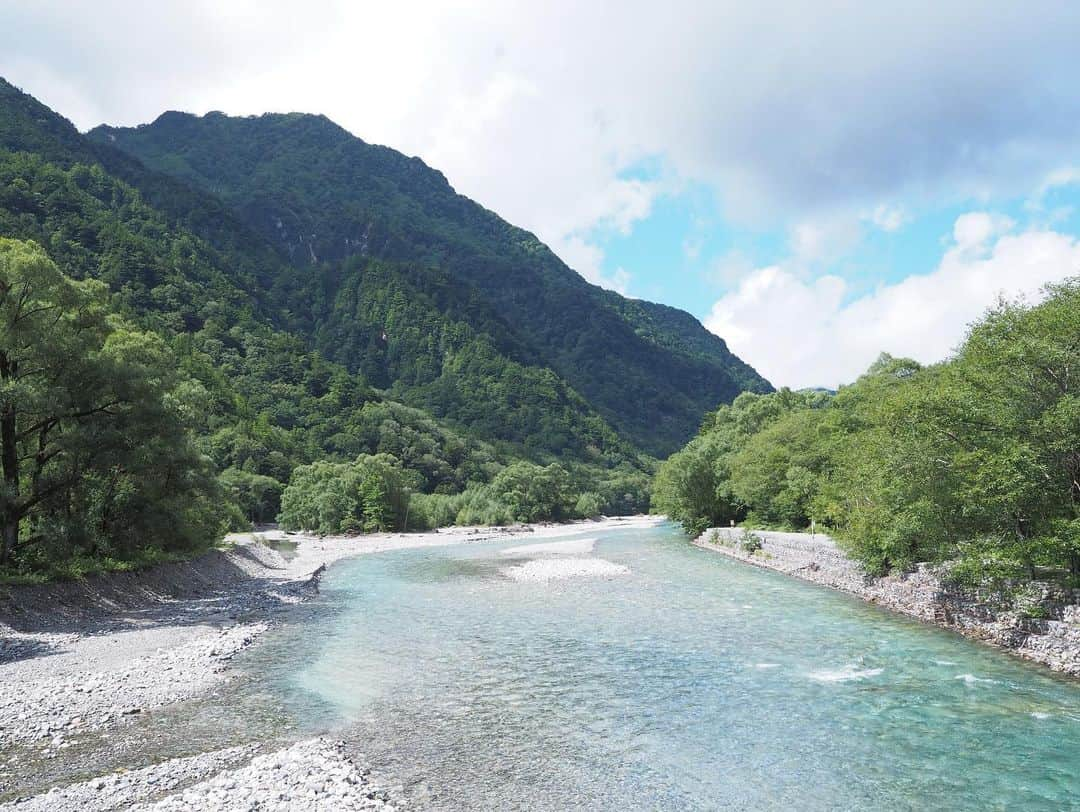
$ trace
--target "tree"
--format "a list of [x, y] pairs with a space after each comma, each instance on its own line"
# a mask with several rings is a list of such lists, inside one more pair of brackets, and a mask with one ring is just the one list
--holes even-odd
[[[762, 511], [761, 519], [768, 522], [799, 523], [804, 520], [812, 494], [808, 491], [806, 470], [821, 464], [803, 441], [796, 460], [783, 444], [789, 436], [800, 436], [803, 418], [795, 415], [826, 407], [829, 397], [824, 393], [782, 390], [766, 395], [744, 392], [730, 405], [722, 406], [707, 416], [698, 435], [659, 468], [653, 486], [652, 508], [681, 523], [689, 533], [698, 534], [710, 526], [724, 525], [745, 518], [748, 510]], [[757, 446], [752, 451], [744, 451], [751, 442]]]
[[750, 436], [742, 447], [730, 460], [731, 491], [739, 503], [751, 509], [757, 521], [770, 525], [798, 529], [808, 526], [811, 520], [816, 518], [813, 504], [830, 463], [830, 424], [824, 409], [800, 408], [784, 414], [762, 430]]
[[580, 494], [576, 502], [575, 509], [576, 514], [583, 518], [593, 519], [600, 517], [604, 509], [604, 500], [598, 493], [587, 491]]
[[509, 509], [515, 520], [525, 522], [564, 519], [570, 512], [567, 505], [569, 497], [569, 475], [561, 465], [554, 463], [544, 467], [524, 461], [517, 461], [503, 469], [494, 479], [491, 484], [492, 495]]
[[682, 524], [687, 533], [700, 534], [708, 527], [727, 523], [741, 517], [739, 506], [726, 496], [726, 472], [727, 452], [720, 438], [713, 434], [707, 434], [695, 438], [681, 451], [671, 456], [659, 469], [653, 482], [652, 509]]
[[396, 459], [388, 454], [361, 455], [354, 465], [358, 478], [359, 505], [362, 529], [366, 532], [376, 532], [403, 529], [409, 495], [405, 473]]
[[76, 550], [91, 554], [125, 554], [138, 547], [185, 548], [208, 542], [220, 531], [222, 510], [209, 509], [220, 493], [207, 462], [197, 451], [187, 421], [202, 388], [185, 386], [174, 359], [161, 338], [137, 331], [110, 313], [105, 286], [94, 281], [74, 281], [64, 275], [36, 244], [0, 238], [0, 459], [4, 483], [0, 495], [1, 560], [6, 564], [32, 555], [41, 563]]
[[221, 473], [220, 478], [223, 487], [229, 492], [248, 521], [252, 523], [262, 523], [274, 520], [280, 510], [281, 496], [284, 487], [281, 482], [271, 477], [235, 468], [229, 468]]
[[64, 276], [39, 247], [31, 243], [0, 238], [0, 461], [3, 471], [3, 489], [0, 493], [0, 526], [2, 530], [1, 562], [5, 563], [18, 552], [22, 525], [45, 507], [46, 500], [77, 483], [81, 474], [74, 462], [88, 426], [106, 420], [121, 404], [119, 393], [109, 386], [94, 355], [103, 345], [108, 334], [105, 287], [94, 281], [76, 282]]
[[356, 532], [372, 532], [402, 529], [408, 502], [409, 479], [394, 457], [386, 454], [360, 455], [353, 463], [318, 462], [296, 468], [282, 494], [279, 521], [286, 528], [313, 531], [324, 534]]
[[990, 536], [1012, 549], [1017, 560], [1032, 573], [1036, 564], [1067, 565], [1074, 575], [1080, 575], [1080, 553], [1076, 546], [1076, 524], [1080, 518], [1080, 351], [1080, 278], [1045, 287], [1046, 300], [1032, 308], [1023, 302], [1002, 301], [973, 329], [950, 369], [959, 396], [943, 405], [940, 415], [953, 443], [961, 497], [967, 506], [965, 518], [972, 535]]

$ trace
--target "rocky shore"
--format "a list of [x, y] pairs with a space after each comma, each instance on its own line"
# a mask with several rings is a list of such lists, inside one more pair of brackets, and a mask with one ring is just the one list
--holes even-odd
[[392, 810], [396, 808], [388, 791], [378, 787], [370, 780], [368, 771], [357, 767], [345, 753], [344, 743], [319, 738], [299, 743], [280, 751], [256, 757], [243, 768], [223, 773], [155, 803], [134, 807], [147, 812], [185, 812], [189, 810], [225, 810], [238, 809], [283, 812], [300, 808], [322, 812], [351, 812], [355, 810]]
[[[230, 547], [210, 552], [191, 562], [162, 565], [143, 572], [110, 574], [81, 581], [0, 590], [0, 802], [0, 809], [92, 812], [157, 804], [163, 809], [286, 809], [300, 805], [317, 809], [392, 809], [397, 802], [361, 768], [354, 767], [338, 745], [320, 738], [298, 742], [272, 738], [200, 753], [195, 744], [175, 757], [150, 756], [141, 745], [143, 730], [170, 726], [169, 714], [189, 701], [228, 702], [229, 684], [241, 675], [230, 662], [286, 617], [286, 611], [317, 594], [320, 573], [339, 559], [389, 550], [487, 541], [526, 535], [530, 540], [565, 533], [567, 526], [523, 526], [508, 528], [452, 528], [430, 533], [317, 538], [271, 531], [232, 537]], [[588, 527], [620, 526], [632, 520], [613, 520]]]
[[922, 564], [910, 573], [877, 578], [869, 577], [858, 564], [847, 557], [827, 535], [754, 531], [751, 538], [740, 529], [718, 528], [707, 530], [695, 542], [697, 546], [758, 566], [852, 594], [864, 600], [999, 647], [1063, 673], [1080, 677], [1080, 595], [1055, 584], [1036, 582], [1027, 586], [1019, 596], [966, 591], [949, 584], [936, 569]]
[[[224, 687], [238, 676], [229, 663], [276, 623], [284, 610], [317, 594], [318, 573], [326, 564], [352, 552], [346, 541], [309, 539], [298, 544], [303, 553], [288, 561], [256, 537], [243, 537], [227, 549], [212, 551], [191, 562], [162, 565], [143, 572], [110, 574], [81, 581], [10, 589], [0, 600], [0, 795], [15, 798], [7, 805], [20, 809], [122, 809], [147, 799], [155, 799], [250, 760], [260, 748], [249, 746], [146, 765], [137, 762], [139, 725], [171, 707]], [[97, 752], [103, 767], [123, 769], [27, 797], [23, 789], [40, 790], [43, 778], [72, 774], [65, 767], [77, 752], [82, 754], [82, 772]]]

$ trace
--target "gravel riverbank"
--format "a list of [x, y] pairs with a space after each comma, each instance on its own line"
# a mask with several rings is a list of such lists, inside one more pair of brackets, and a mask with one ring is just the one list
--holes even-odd
[[[227, 685], [240, 675], [229, 662], [284, 618], [284, 611], [317, 594], [320, 572], [339, 559], [389, 550], [488, 541], [520, 535], [533, 539], [572, 532], [572, 525], [501, 528], [452, 528], [430, 533], [318, 538], [273, 531], [234, 537], [232, 548], [210, 552], [192, 562], [163, 565], [143, 572], [110, 574], [77, 582], [13, 588], [0, 595], [0, 801], [0, 809], [107, 810], [153, 802], [165, 809], [278, 809], [297, 802], [318, 809], [380, 809], [394, 801], [360, 769], [352, 767], [339, 747], [320, 738], [303, 742], [263, 741], [208, 753], [188, 753], [153, 764], [139, 747], [140, 727], [190, 700], [227, 701]], [[584, 524], [590, 529], [656, 521], [645, 518]], [[86, 775], [98, 749], [110, 757], [100, 759], [102, 774]], [[266, 545], [288, 541], [285, 556]], [[259, 795], [272, 771], [273, 793]], [[79, 769], [72, 768], [75, 752], [80, 754]]]
[[716, 528], [708, 530], [695, 540], [695, 545], [758, 566], [852, 594], [867, 601], [999, 647], [1060, 672], [1080, 677], [1080, 595], [1057, 585], [1039, 582], [1031, 584], [1019, 600], [996, 593], [973, 593], [950, 586], [933, 567], [919, 565], [913, 572], [878, 578], [869, 577], [858, 564], [847, 557], [828, 536], [818, 534], [753, 531], [760, 548], [744, 550], [742, 529]]

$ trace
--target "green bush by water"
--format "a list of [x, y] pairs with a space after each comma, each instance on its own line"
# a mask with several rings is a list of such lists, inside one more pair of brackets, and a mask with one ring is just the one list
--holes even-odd
[[956, 561], [952, 578], [969, 584], [1034, 578], [1040, 572], [1080, 578], [1080, 399], [1074, 378], [1080, 366], [1080, 279], [1048, 286], [1041, 304], [1001, 301], [974, 325], [954, 356], [932, 367], [883, 354], [859, 380], [835, 392], [785, 390], [767, 395], [745, 393], [706, 417], [699, 435], [660, 467], [653, 488], [653, 508], [681, 522], [690, 534], [738, 520], [754, 526], [800, 529], [813, 522], [837, 536], [841, 544], [873, 574], [906, 570], [919, 562]]

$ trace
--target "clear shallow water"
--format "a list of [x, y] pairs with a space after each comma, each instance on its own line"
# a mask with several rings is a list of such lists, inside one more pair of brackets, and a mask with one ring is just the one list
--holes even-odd
[[402, 784], [413, 803], [422, 808], [615, 809], [797, 808], [802, 809], [1080, 809], [1080, 686], [961, 638], [900, 618], [853, 599], [692, 548], [673, 527], [576, 535], [599, 538], [593, 555], [630, 568], [626, 576], [533, 583], [512, 582], [499, 571], [528, 557], [497, 554], [528, 540], [389, 553], [359, 558], [330, 568], [319, 609], [283, 629], [247, 666], [309, 730], [347, 726], [347, 736], [382, 775]]

